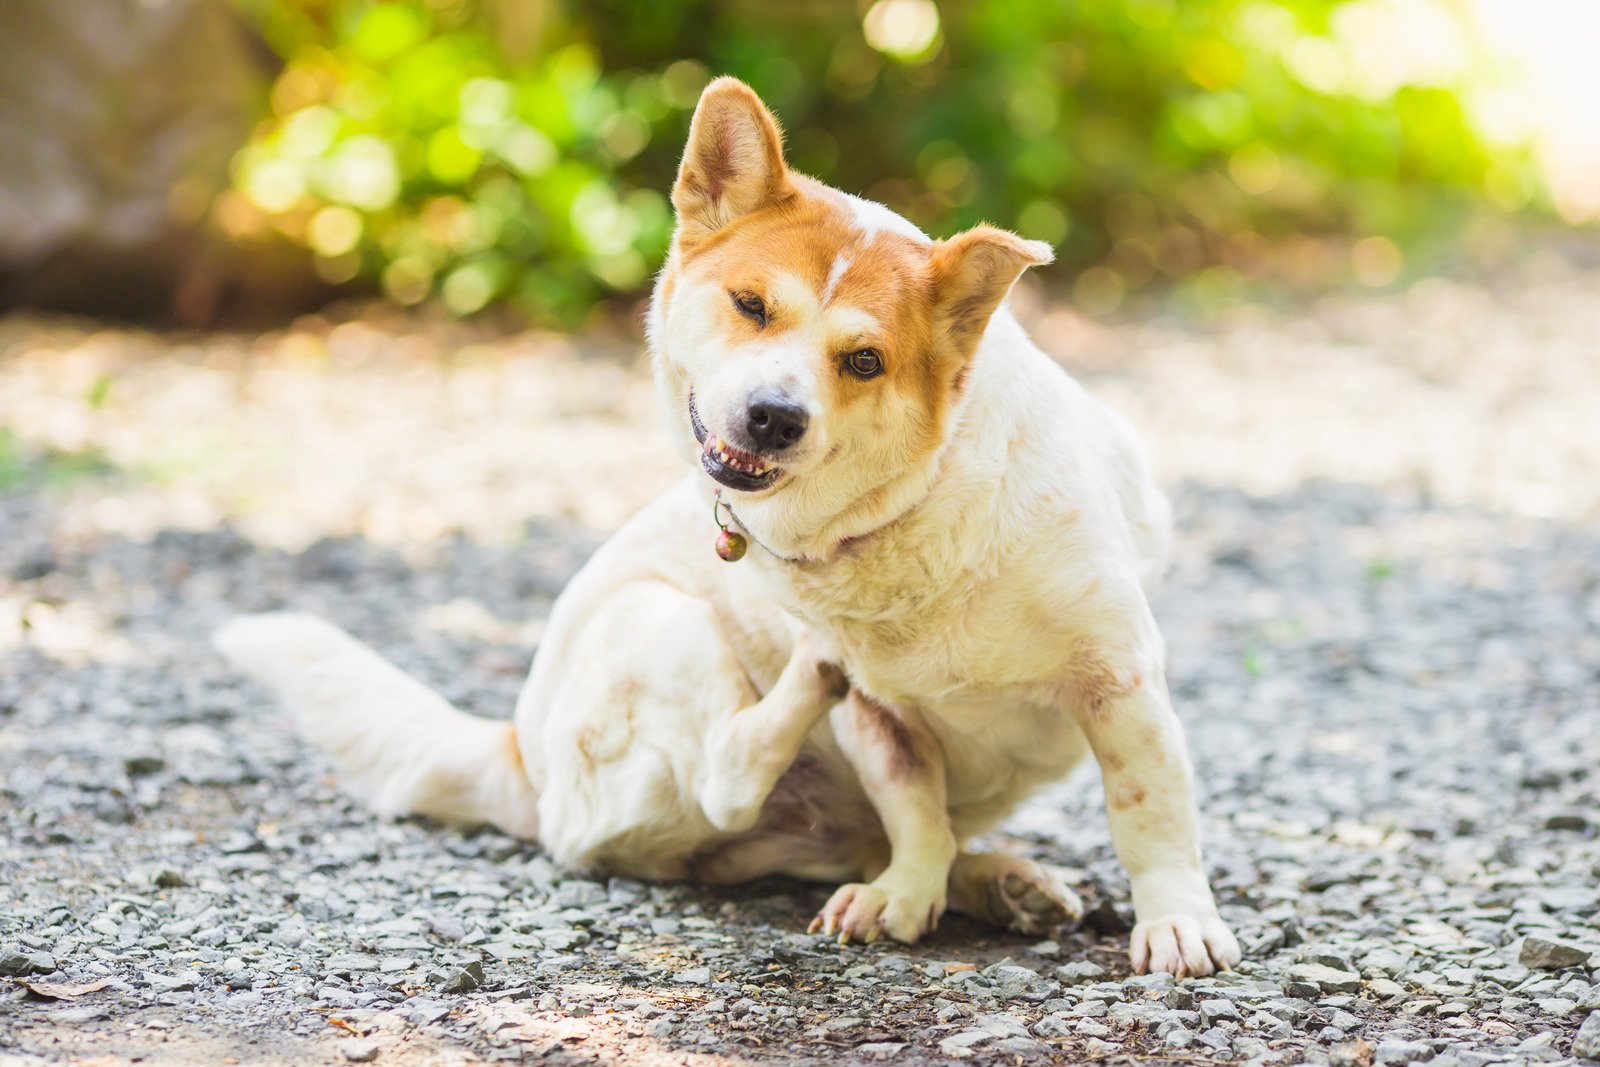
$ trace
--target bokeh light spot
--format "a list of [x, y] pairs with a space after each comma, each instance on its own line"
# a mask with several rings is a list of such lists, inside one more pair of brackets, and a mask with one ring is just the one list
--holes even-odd
[[1025, 236], [1045, 242], [1053, 246], [1059, 245], [1066, 237], [1069, 227], [1069, 219], [1062, 207], [1053, 201], [1040, 199], [1028, 204], [1019, 215], [1017, 221], [1018, 231]]
[[1267, 145], [1257, 142], [1242, 147], [1233, 153], [1229, 160], [1229, 174], [1241, 190], [1252, 195], [1265, 195], [1277, 187], [1282, 174], [1282, 165], [1278, 154]]
[[1373, 236], [1357, 241], [1351, 250], [1351, 268], [1358, 282], [1369, 288], [1380, 288], [1391, 284], [1398, 278], [1402, 263], [1402, 255], [1394, 241], [1384, 236]]
[[896, 59], [909, 62], [930, 58], [939, 35], [940, 21], [938, 10], [933, 0], [877, 0], [868, 11], [863, 21], [864, 36], [871, 47]]
[[363, 227], [361, 217], [348, 207], [333, 205], [319, 210], [308, 223], [306, 234], [308, 244], [318, 255], [329, 258], [339, 256], [352, 250], [360, 239]]

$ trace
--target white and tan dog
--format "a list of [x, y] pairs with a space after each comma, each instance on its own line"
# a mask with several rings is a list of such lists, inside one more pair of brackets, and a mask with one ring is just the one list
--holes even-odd
[[[1130, 431], [1037, 349], [1003, 304], [1021, 271], [1052, 259], [1047, 246], [985, 226], [936, 242], [894, 213], [788, 170], [777, 124], [751, 89], [727, 77], [710, 84], [697, 107], [673, 197], [679, 225], [650, 310], [648, 335], [666, 414], [696, 473], [640, 513], [595, 554], [558, 600], [512, 725], [464, 715], [339, 630], [301, 615], [241, 618], [218, 635], [222, 650], [293, 705], [307, 734], [338, 757], [345, 785], [379, 811], [493, 825], [543, 844], [563, 865], [651, 878], [733, 882], [773, 874], [843, 882], [812, 926], [844, 938], [918, 940], [948, 907], [1030, 934], [1077, 917], [1079, 904], [1049, 869], [1026, 859], [964, 849], [1041, 784], [1061, 778], [1091, 750], [1103, 771], [1113, 842], [1130, 876], [1137, 921], [1130, 950], [1135, 968], [1202, 976], [1240, 959], [1201, 870], [1189, 762], [1164, 681], [1163, 645], [1141, 587], [1163, 556], [1169, 516]], [[716, 559], [714, 517], [754, 542], [741, 563]]]

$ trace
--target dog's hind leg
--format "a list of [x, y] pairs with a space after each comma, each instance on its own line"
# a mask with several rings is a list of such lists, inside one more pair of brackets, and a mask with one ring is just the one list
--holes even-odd
[[1039, 934], [1076, 921], [1082, 916], [1082, 905], [1078, 897], [1052, 868], [1029, 859], [1001, 853], [964, 853], [958, 856], [951, 868], [948, 885], [950, 909], [1023, 934]]
[[[649, 877], [686, 878], [693, 863], [729, 837], [752, 830], [776, 781], [794, 761], [807, 736], [837, 700], [843, 683], [837, 670], [823, 665], [803, 634], [764, 695], [755, 686], [714, 607], [704, 599], [652, 578], [612, 588], [579, 626], [553, 636], [541, 651], [548, 671], [537, 668], [518, 720], [539, 742], [531, 760], [540, 771], [540, 836], [560, 863]], [[768, 663], [781, 662], [787, 635], [779, 633]]]
[[708, 820], [720, 831], [741, 832], [753, 826], [780, 776], [792, 765], [807, 736], [827, 712], [848, 693], [848, 683], [838, 668], [819, 659], [809, 636], [801, 635], [785, 668], [771, 689], [758, 701], [718, 721], [707, 738], [706, 772], [697, 793]]

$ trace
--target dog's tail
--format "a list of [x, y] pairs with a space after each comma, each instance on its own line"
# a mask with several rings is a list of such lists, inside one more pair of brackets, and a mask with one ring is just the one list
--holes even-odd
[[278, 613], [239, 617], [222, 628], [213, 640], [228, 660], [278, 694], [292, 709], [305, 736], [338, 758], [343, 787], [382, 815], [420, 814], [463, 825], [491, 824], [512, 835], [537, 839], [537, 796], [523, 766], [514, 725], [465, 714], [347, 633], [319, 619], [300, 614]]

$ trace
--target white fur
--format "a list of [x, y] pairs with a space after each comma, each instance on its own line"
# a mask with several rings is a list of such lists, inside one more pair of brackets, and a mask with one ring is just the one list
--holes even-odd
[[926, 243], [931, 239], [925, 233], [908, 220], [881, 204], [847, 193], [843, 193], [863, 243], [869, 243], [880, 232], [893, 233]]
[[[821, 300], [778, 338], [727, 344], [706, 309], [727, 297], [719, 281], [686, 275], [651, 309], [649, 332], [667, 415], [691, 452], [686, 406], [690, 389], [714, 432], [756, 384], [778, 384], [810, 406], [813, 423], [780, 485], [755, 495], [723, 491], [757, 545], [732, 567], [712, 555], [711, 481], [698, 469], [605, 544], [558, 600], [515, 717], [523, 774], [504, 743], [503, 726], [465, 717], [333, 628], [291, 617], [239, 622], [219, 639], [223, 650], [299, 708], [308, 733], [340, 757], [347, 783], [380, 810], [488, 822], [541, 840], [560, 863], [639, 875], [730, 881], [778, 872], [848, 881], [817, 922], [846, 936], [917, 938], [947, 905], [975, 908], [985, 895], [971, 881], [1023, 873], [1059, 921], [1075, 907], [1054, 877], [1018, 861], [960, 851], [1042, 783], [1063, 777], [1093, 748], [1103, 765], [1115, 844], [1129, 870], [1138, 920], [1132, 952], [1137, 967], [1201, 974], [1239, 959], [1201, 872], [1186, 756], [1164, 687], [1162, 643], [1141, 588], [1164, 558], [1169, 515], [1131, 431], [1045, 356], [1002, 305], [982, 337], [941, 448], [917, 461], [896, 456], [893, 408], [878, 409], [873, 429], [826, 410], [815, 361], [840, 332]], [[848, 198], [865, 240], [883, 230], [927, 238], [886, 208]], [[843, 703], [822, 661], [838, 662], [855, 690]], [[1017, 929], [1039, 920], [1015, 902]], [[884, 715], [901, 723], [897, 741], [883, 730]]]
[[839, 253], [835, 258], [818, 301], [823, 305], [831, 303], [840, 282], [852, 263], [852, 258], [844, 253]]

